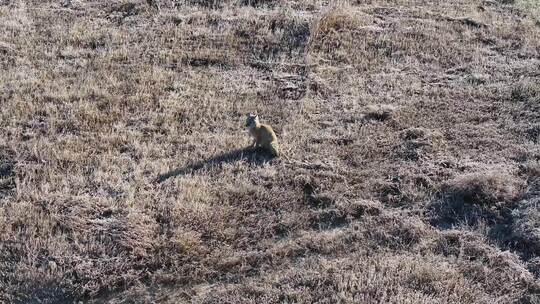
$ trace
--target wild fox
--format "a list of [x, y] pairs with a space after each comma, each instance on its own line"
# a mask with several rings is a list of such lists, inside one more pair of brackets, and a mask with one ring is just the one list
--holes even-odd
[[246, 122], [246, 127], [248, 127], [250, 133], [253, 137], [253, 141], [252, 148], [260, 147], [270, 152], [273, 157], [279, 157], [281, 153], [280, 152], [278, 143], [277, 138], [271, 126], [265, 124], [261, 124], [258, 116], [250, 113], [247, 117]]

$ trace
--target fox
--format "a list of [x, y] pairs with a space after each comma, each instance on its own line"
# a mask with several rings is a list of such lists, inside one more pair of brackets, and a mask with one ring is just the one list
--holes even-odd
[[280, 157], [281, 153], [278, 142], [277, 137], [271, 126], [266, 124], [261, 124], [258, 115], [249, 113], [246, 120], [246, 126], [253, 138], [253, 142], [251, 145], [252, 148], [262, 148], [269, 152], [273, 157]]

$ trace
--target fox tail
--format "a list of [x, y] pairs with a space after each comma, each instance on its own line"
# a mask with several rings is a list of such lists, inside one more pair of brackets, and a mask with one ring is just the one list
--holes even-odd
[[270, 152], [271, 153], [273, 157], [277, 157], [281, 156], [281, 155], [278, 144], [275, 141], [271, 143], [269, 148]]

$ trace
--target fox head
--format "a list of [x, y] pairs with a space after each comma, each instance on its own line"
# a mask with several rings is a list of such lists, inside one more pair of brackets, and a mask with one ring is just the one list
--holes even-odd
[[246, 123], [246, 127], [251, 127], [256, 125], [259, 124], [259, 119], [258, 115], [249, 113], [247, 116]]

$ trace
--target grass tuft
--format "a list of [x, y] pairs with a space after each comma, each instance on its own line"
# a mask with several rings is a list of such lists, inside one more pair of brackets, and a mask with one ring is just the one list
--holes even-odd
[[[0, 303], [535, 303], [539, 278], [538, 235], [540, 84], [538, 62], [540, 31], [531, 1], [460, 1], [182, 0], [40, 1], [0, 0]], [[244, 125], [247, 112], [255, 113], [275, 130], [284, 155], [273, 159], [248, 146], [251, 138]]]
[[496, 171], [481, 172], [466, 174], [458, 177], [448, 182], [446, 186], [446, 191], [455, 199], [463, 200], [466, 203], [484, 205], [492, 205], [500, 203], [510, 203], [518, 199], [523, 194], [525, 183], [517, 177], [506, 172]]

